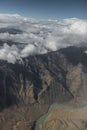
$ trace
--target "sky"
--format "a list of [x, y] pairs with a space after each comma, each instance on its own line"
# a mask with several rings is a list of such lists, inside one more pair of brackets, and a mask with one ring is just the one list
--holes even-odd
[[15, 14], [19, 14], [21, 15], [30, 17], [34, 18], [51, 19], [60, 19], [76, 17], [76, 18], [87, 19], [87, 0], [0, 0], [0, 13]]

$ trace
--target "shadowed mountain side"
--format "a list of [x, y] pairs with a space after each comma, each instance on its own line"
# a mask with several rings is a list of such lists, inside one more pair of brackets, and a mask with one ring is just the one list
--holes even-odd
[[83, 47], [79, 47], [71, 46], [73, 47], [69, 47], [61, 49], [58, 51], [61, 53], [68, 59], [68, 61], [74, 65], [76, 65], [80, 63], [85, 64], [83, 65], [87, 65], [87, 56], [85, 52], [87, 50], [87, 46]]
[[29, 56], [29, 57], [23, 59], [23, 63], [20, 63], [20, 61], [18, 61], [14, 64], [8, 63], [4, 61], [0, 61], [0, 88], [1, 89], [0, 94], [0, 104], [1, 108], [5, 106], [10, 106], [14, 104], [22, 104], [20, 105], [27, 104], [33, 104], [37, 102], [37, 103], [42, 104], [51, 104], [55, 102], [61, 103], [63, 102], [70, 101], [75, 98], [76, 102], [80, 97], [82, 99], [86, 97], [87, 86], [86, 88], [87, 82], [86, 80], [87, 76], [87, 72], [86, 61], [87, 55], [83, 52], [87, 49], [85, 48], [84, 48], [71, 47], [60, 50], [61, 51], [52, 52], [42, 55]]

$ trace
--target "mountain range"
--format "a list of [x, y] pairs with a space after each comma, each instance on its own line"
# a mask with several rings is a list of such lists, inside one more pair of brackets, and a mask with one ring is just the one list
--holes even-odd
[[[37, 55], [31, 56], [24, 58], [22, 64], [18, 59], [15, 64], [9, 63], [6, 61], [0, 60], [0, 106], [1, 112], [3, 109], [3, 113], [9, 111], [16, 111], [17, 108], [14, 109], [16, 110], [12, 110], [14, 107], [18, 107], [21, 110], [23, 107], [25, 112], [25, 110], [24, 106], [31, 111], [32, 110], [30, 110], [33, 106], [34, 112], [37, 107], [40, 107], [40, 115], [47, 111], [47, 108], [54, 103], [58, 103], [59, 104], [61, 103], [71, 105], [76, 107], [85, 105], [87, 102], [87, 73], [87, 60], [86, 47], [72, 47], [64, 48], [54, 52], [50, 52], [46, 54], [41, 55]], [[38, 112], [37, 111], [36, 116], [32, 118], [34, 122], [39, 116]]]

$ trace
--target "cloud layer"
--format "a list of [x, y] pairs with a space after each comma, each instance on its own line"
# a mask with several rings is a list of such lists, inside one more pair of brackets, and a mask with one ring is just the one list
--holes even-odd
[[[66, 19], [60, 20], [39, 20], [30, 18], [26, 18], [21, 16], [17, 14], [13, 15], [7, 14], [0, 14], [0, 42], [1, 40], [3, 44], [0, 44], [0, 59], [5, 60], [6, 60], [11, 63], [16, 63], [14, 62], [18, 59], [21, 59], [30, 55], [38, 54], [42, 54], [46, 53], [50, 51], [55, 51], [61, 48], [69, 46], [78, 46], [78, 45], [82, 46], [87, 43], [87, 20], [83, 20], [75, 18]], [[9, 46], [8, 41], [10, 41], [10, 45]]]

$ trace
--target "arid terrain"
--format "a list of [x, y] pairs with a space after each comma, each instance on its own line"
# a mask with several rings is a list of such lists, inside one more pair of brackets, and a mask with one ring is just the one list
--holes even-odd
[[76, 108], [63, 105], [55, 104], [53, 104], [50, 108], [47, 114], [46, 114], [40, 118], [37, 122], [35, 130], [55, 130], [53, 129], [58, 130], [87, 130], [87, 105], [83, 107]]
[[[29, 57], [23, 59], [23, 64], [18, 61], [14, 64], [12, 64], [2, 60], [0, 60], [0, 130], [55, 130], [86, 130], [87, 124], [86, 122], [87, 118], [87, 108], [85, 107], [87, 103], [87, 54], [85, 53], [86, 47], [70, 47], [62, 49], [58, 51], [50, 52], [46, 54], [40, 55], [29, 56]], [[50, 108], [50, 106], [55, 103], [64, 105], [58, 105], [58, 107], [56, 107]], [[46, 118], [42, 120], [43, 117], [46, 113]], [[67, 105], [67, 110], [66, 108]], [[73, 107], [75, 108], [70, 108]]]
[[20, 107], [14, 106], [10, 108], [7, 108], [0, 112], [0, 130], [33, 130], [34, 128], [35, 121], [43, 114], [45, 114], [47, 112], [48, 106], [46, 106], [42, 105], [42, 106], [35, 104], [35, 105], [27, 107], [28, 106], [24, 106]]

